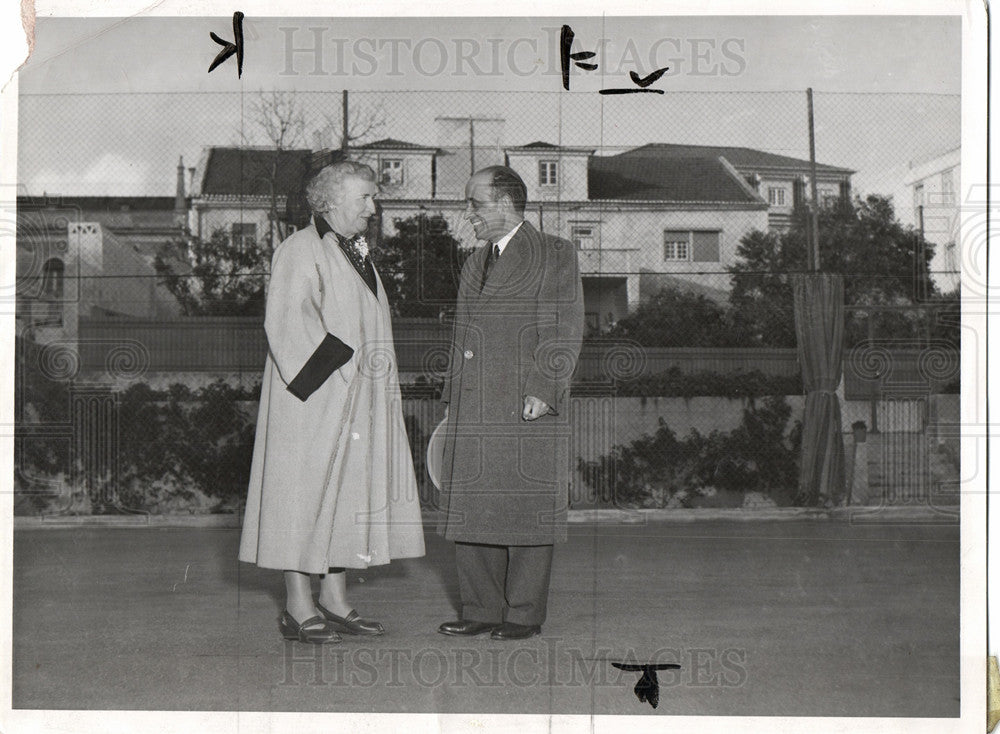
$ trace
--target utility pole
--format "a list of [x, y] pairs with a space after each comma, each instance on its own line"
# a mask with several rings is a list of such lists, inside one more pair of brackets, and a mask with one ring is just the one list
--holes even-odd
[[475, 148], [474, 141], [475, 137], [474, 126], [474, 118], [470, 117], [469, 120], [469, 137], [470, 159], [470, 176], [474, 175], [476, 170], [475, 159]]
[[[494, 128], [487, 127], [486, 132], [487, 138], [492, 135], [490, 130], [503, 125], [505, 119], [492, 117], [479, 117], [471, 116], [444, 116], [435, 118], [435, 122], [445, 122], [455, 125], [454, 130], [461, 129], [457, 126], [467, 124], [468, 136], [468, 148], [470, 156], [470, 176], [476, 173], [476, 135], [475, 122], [493, 123]], [[445, 147], [452, 147], [457, 150], [458, 145], [450, 146], [446, 144]], [[501, 143], [498, 135], [497, 143], [498, 149]], [[484, 129], [480, 128], [481, 135]]]
[[813, 101], [813, 91], [811, 87], [807, 89], [808, 111], [808, 121], [811, 171], [811, 205], [808, 210], [810, 219], [809, 224], [809, 229], [811, 233], [811, 240], [808, 255], [810, 270], [815, 271], [820, 270], [818, 214], [818, 196], [815, 148], [814, 114]]
[[349, 109], [348, 92], [346, 89], [342, 91], [342, 127], [341, 150], [345, 158], [348, 154], [349, 140]]

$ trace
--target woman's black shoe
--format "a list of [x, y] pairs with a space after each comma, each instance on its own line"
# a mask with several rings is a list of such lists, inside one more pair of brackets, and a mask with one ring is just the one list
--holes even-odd
[[380, 622], [360, 618], [356, 610], [352, 610], [346, 617], [341, 617], [332, 613], [321, 604], [317, 602], [316, 606], [323, 616], [340, 631], [348, 634], [376, 636], [384, 634], [384, 629]]
[[333, 628], [330, 622], [317, 615], [310, 618], [299, 624], [287, 611], [283, 611], [279, 619], [279, 628], [283, 637], [288, 640], [297, 640], [304, 643], [321, 644], [341, 642], [342, 638]]

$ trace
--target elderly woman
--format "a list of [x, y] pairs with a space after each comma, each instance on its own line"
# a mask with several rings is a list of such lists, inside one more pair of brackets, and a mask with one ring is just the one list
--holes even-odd
[[[239, 559], [266, 568], [284, 570], [287, 599], [278, 623], [283, 637], [317, 644], [341, 641], [340, 634], [382, 635], [382, 624], [360, 617], [347, 600], [345, 569], [387, 564], [391, 559], [423, 556], [424, 549], [417, 487], [402, 414], [388, 303], [362, 234], [374, 212], [375, 174], [369, 166], [347, 161], [324, 167], [307, 186], [306, 194], [315, 222], [284, 240], [274, 252], [266, 307], [265, 328], [269, 349], [264, 371], [249, 488]], [[318, 601], [314, 601], [310, 574], [320, 574]]]

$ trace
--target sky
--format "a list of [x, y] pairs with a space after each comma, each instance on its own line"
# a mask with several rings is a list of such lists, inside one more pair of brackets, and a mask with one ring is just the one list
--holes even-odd
[[[649, 67], [650, 57], [675, 65], [668, 77], [672, 91], [798, 90], [809, 85], [826, 92], [913, 92], [955, 94], [960, 93], [959, 16], [845, 16], [444, 18], [264, 18], [247, 16], [243, 23], [246, 40], [244, 77], [238, 81], [233, 73], [205, 73], [219, 47], [208, 39], [210, 30], [226, 38], [233, 36], [229, 17], [39, 18], [35, 51], [19, 77], [23, 93], [63, 92], [240, 91], [262, 86], [326, 92], [332, 85], [354, 89], [494, 89], [551, 91], [559, 81], [558, 30], [569, 23], [578, 38], [574, 50], [594, 50], [603, 37], [600, 74], [610, 76], [630, 67], [633, 55]], [[325, 48], [319, 74], [309, 54], [297, 54], [290, 68], [287, 62], [289, 37], [296, 48], [311, 46], [318, 34]], [[692, 59], [692, 52], [704, 54], [700, 63]]]
[[[267, 18], [246, 14], [244, 71], [238, 79], [234, 57], [209, 74], [207, 68], [220, 48], [209, 36], [233, 37], [232, 17], [38, 18], [34, 54], [19, 73], [18, 183], [23, 193], [172, 195], [179, 156], [192, 167], [205, 146], [235, 144], [246, 137], [259, 143], [253, 109], [262, 89], [294, 92], [310, 119], [301, 143], [311, 145], [325, 115], [339, 115], [340, 90], [349, 89], [356, 113], [379, 106], [384, 125], [377, 134], [429, 145], [441, 144], [438, 116], [503, 117], [502, 144], [523, 144], [536, 140], [597, 148], [601, 154], [651, 142], [747, 146], [807, 159], [806, 87], [815, 89], [817, 160], [855, 170], [855, 190], [904, 196], [909, 162], [956, 147], [960, 141], [961, 23], [958, 16], [792, 16], [461, 18]], [[558, 38], [563, 23], [575, 32], [573, 51], [594, 51], [595, 71], [572, 69], [569, 92], [562, 88]], [[663, 66], [669, 69], [653, 86], [665, 94], [600, 95], [599, 89], [634, 87], [628, 72], [644, 76]]]

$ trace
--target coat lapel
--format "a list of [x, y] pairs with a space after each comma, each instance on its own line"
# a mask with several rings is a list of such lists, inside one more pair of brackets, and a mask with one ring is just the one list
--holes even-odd
[[[377, 271], [375, 271], [375, 290], [369, 285], [363, 270], [346, 251], [346, 240], [336, 233], [322, 217], [317, 216], [314, 220], [317, 233], [322, 241], [326, 241], [329, 234], [329, 241], [352, 268], [373, 298], [381, 305], [378, 292], [381, 283]], [[374, 272], [374, 263], [372, 266]]]
[[[528, 254], [529, 243], [533, 228], [525, 221], [520, 226], [517, 232], [504, 249], [499, 260], [495, 263], [485, 284], [478, 296], [477, 305], [483, 305], [497, 294], [509, 291], [508, 286], [512, 280], [525, 277], [524, 268], [529, 259]], [[482, 255], [479, 260], [480, 274], [485, 264], [485, 260], [487, 253], [487, 248], [481, 248]]]
[[[471, 293], [471, 301], [474, 305], [481, 297], [486, 287], [485, 283], [480, 290], [481, 281], [486, 259], [488, 255], [488, 250], [487, 246], [483, 245], [476, 250], [470, 258], [470, 262], [471, 276], [469, 286]], [[491, 271], [491, 279], [493, 275], [493, 271]]]

